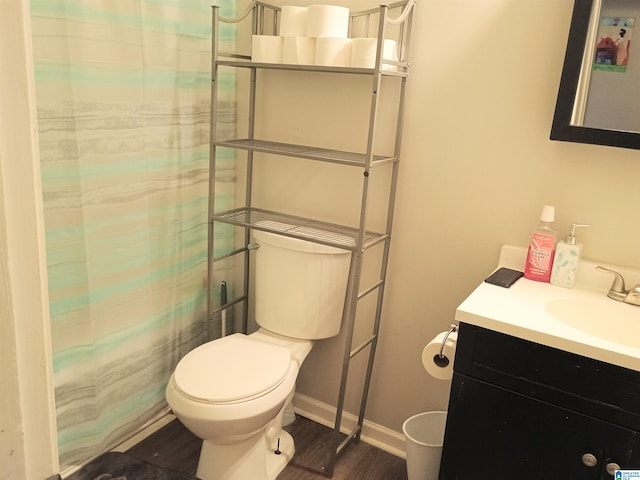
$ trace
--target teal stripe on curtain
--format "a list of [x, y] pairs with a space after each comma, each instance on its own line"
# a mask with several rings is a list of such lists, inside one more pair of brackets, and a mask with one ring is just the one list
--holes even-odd
[[[82, 463], [123, 440], [166, 407], [164, 389], [180, 357], [207, 339], [206, 294], [203, 283], [206, 277], [211, 38], [211, 9], [209, 1], [155, 0], [31, 0], [31, 4], [49, 286], [60, 463], [63, 467]], [[219, 86], [222, 103], [219, 124], [232, 132], [235, 118], [235, 78], [231, 72], [221, 72]], [[218, 195], [222, 203], [232, 204], [235, 163], [233, 152], [220, 152], [224, 170]], [[235, 16], [235, 0], [218, 1], [225, 16]], [[234, 28], [228, 27], [220, 34], [223, 41], [233, 42]], [[223, 243], [231, 244], [233, 232], [222, 228]]]

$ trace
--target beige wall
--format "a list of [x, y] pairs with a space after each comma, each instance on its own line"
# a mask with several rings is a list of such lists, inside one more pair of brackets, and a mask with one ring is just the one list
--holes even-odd
[[[502, 243], [525, 245], [543, 204], [555, 204], [559, 230], [564, 231], [573, 220], [593, 225], [582, 234], [585, 258], [640, 268], [638, 245], [640, 226], [633, 208], [639, 203], [640, 154], [636, 151], [595, 146], [552, 142], [548, 140], [573, 1], [557, 0], [418, 0], [415, 24], [397, 208], [382, 330], [367, 415], [368, 420], [399, 431], [403, 420], [414, 413], [447, 407], [448, 384], [429, 378], [420, 365], [420, 351], [433, 336], [450, 325], [457, 305], [493, 269]], [[336, 340], [318, 344], [302, 368], [298, 391], [324, 401], [331, 401], [324, 388], [335, 382], [329, 366], [337, 363]], [[338, 193], [350, 175], [327, 178], [324, 187]], [[325, 205], [330, 215], [343, 216], [344, 199]], [[0, 123], [2, 143], [12, 134], [5, 124]], [[32, 404], [23, 408], [23, 418], [37, 411]], [[46, 378], [40, 370], [29, 379], [37, 381]], [[347, 96], [361, 89], [358, 85], [350, 85]], [[11, 16], [2, 15], [7, 28], [12, 25]], [[304, 175], [323, 175], [310, 167]], [[11, 0], [9, 4], [26, 4], [26, 0]], [[3, 172], [8, 159], [0, 157]], [[36, 317], [15, 321], [38, 322]], [[291, 127], [291, 139], [299, 134]], [[3, 391], [2, 405], [9, 401]], [[1, 28], [3, 42], [7, 29]]]

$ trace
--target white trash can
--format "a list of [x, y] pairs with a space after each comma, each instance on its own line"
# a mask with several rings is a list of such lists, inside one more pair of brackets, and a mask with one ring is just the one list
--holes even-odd
[[402, 426], [406, 444], [406, 455], [408, 480], [438, 480], [447, 413], [443, 411], [432, 411], [418, 414], [407, 419]]

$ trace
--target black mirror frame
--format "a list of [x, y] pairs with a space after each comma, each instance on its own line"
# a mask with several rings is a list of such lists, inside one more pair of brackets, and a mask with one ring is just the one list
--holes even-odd
[[579, 82], [592, 8], [594, 0], [575, 0], [566, 52], [550, 136], [550, 140], [602, 145], [635, 149], [640, 149], [640, 133], [617, 131], [584, 127], [571, 125], [571, 119]]

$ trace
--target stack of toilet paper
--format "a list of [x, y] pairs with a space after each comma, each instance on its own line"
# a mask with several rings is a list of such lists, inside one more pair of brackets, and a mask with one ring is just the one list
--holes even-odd
[[[349, 9], [345, 7], [326, 5], [313, 5], [308, 7], [292, 6], [283, 6], [281, 10], [279, 35], [253, 35], [252, 40], [252, 61], [263, 63], [277, 63], [343, 67], [374, 68], [377, 43], [377, 38], [348, 38], [349, 20]], [[396, 41], [385, 39], [383, 43], [383, 58], [394, 61], [398, 60]]]

